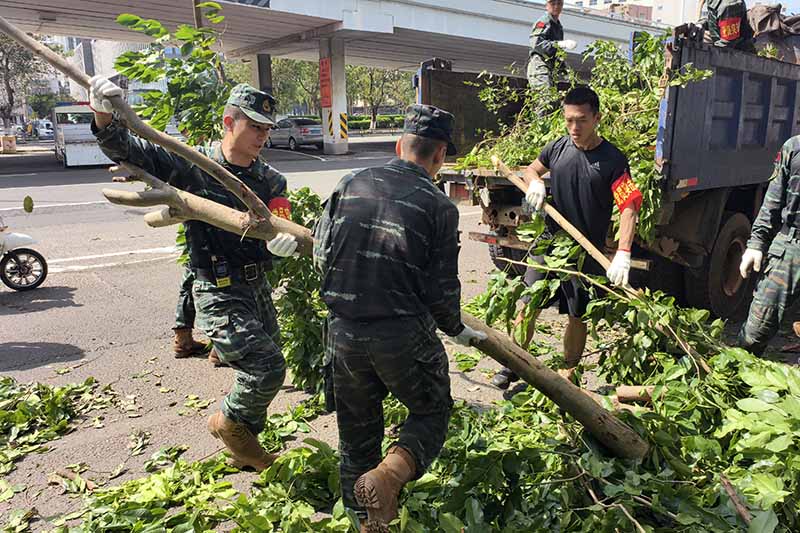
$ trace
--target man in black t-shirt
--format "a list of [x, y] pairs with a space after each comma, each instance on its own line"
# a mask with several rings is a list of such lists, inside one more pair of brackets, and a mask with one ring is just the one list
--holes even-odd
[[[597, 128], [601, 118], [599, 98], [596, 93], [587, 87], [578, 87], [568, 92], [562, 105], [569, 134], [547, 145], [536, 160], [525, 170], [525, 180], [530, 185], [525, 199], [533, 209], [541, 210], [547, 193], [542, 177], [549, 172], [554, 207], [598, 248], [603, 249], [610, 224], [614, 204], [620, 212], [620, 234], [618, 250], [606, 275], [613, 284], [619, 286], [627, 285], [631, 258], [630, 252], [636, 229], [637, 215], [643, 198], [631, 177], [627, 158], [618, 148], [598, 135]], [[582, 319], [590, 297], [581, 279], [572, 278], [561, 283], [559, 293], [549, 305], [559, 300], [560, 313], [570, 316], [564, 337], [565, 376], [571, 378], [584, 350], [588, 330]], [[493, 384], [504, 389], [517, 378], [510, 370], [504, 369], [493, 378]], [[524, 280], [529, 286], [548, 275], [544, 272], [529, 267]], [[583, 270], [590, 274], [603, 274], [602, 267], [588, 257]], [[534, 329], [535, 316], [529, 327], [526, 342], [530, 342]], [[543, 258], [535, 256], [534, 261], [544, 264]], [[521, 323], [523, 316], [521, 312], [516, 322]]]

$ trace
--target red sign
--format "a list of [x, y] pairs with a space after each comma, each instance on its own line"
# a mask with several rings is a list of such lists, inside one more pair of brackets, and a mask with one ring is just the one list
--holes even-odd
[[320, 79], [321, 107], [324, 108], [332, 108], [332, 94], [331, 71], [331, 62], [330, 58], [322, 58], [320, 61], [319, 75]]

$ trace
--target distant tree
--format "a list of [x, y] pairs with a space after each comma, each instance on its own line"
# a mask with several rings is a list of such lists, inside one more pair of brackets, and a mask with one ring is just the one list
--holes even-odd
[[370, 112], [370, 128], [376, 128], [378, 115], [380, 107], [390, 102], [403, 107], [413, 101], [412, 74], [397, 70], [390, 70], [361, 66], [347, 66], [347, 79], [348, 91], [352, 98], [363, 100], [366, 104]]
[[65, 96], [62, 94], [57, 95], [53, 93], [49, 93], [34, 94], [27, 96], [27, 103], [32, 109], [35, 114], [36, 118], [45, 118], [51, 115], [56, 103], [66, 101], [74, 101], [70, 96]]
[[319, 64], [315, 62], [287, 59], [273, 59], [272, 66], [273, 85], [275, 96], [278, 100], [279, 109], [283, 111], [290, 109], [294, 104], [305, 105], [311, 114], [319, 114], [320, 110]]
[[44, 74], [51, 69], [26, 48], [4, 34], [0, 34], [0, 118], [2, 119], [4, 128], [9, 128], [13, 115], [13, 110], [22, 100], [21, 96], [25, 94], [33, 79]]

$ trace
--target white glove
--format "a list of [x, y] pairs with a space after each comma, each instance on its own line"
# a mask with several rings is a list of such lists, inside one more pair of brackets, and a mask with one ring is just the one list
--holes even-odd
[[487, 334], [483, 332], [477, 331], [465, 325], [464, 329], [461, 333], [456, 336], [452, 338], [454, 342], [460, 345], [470, 347], [468, 346], [472, 346], [472, 341], [482, 341], [487, 339]]
[[631, 266], [631, 253], [627, 251], [618, 250], [615, 255], [613, 260], [606, 273], [607, 277], [614, 286], [625, 286], [628, 284], [629, 274]]
[[538, 179], [533, 179], [528, 188], [526, 195], [526, 201], [534, 210], [538, 211], [542, 209], [546, 196], [546, 188], [544, 182]]
[[753, 249], [748, 248], [744, 253], [740, 265], [740, 273], [743, 278], [748, 278], [751, 271], [760, 272], [763, 258], [763, 252]]
[[578, 43], [574, 40], [568, 40], [570, 39], [566, 40], [558, 41], [554, 44], [560, 48], [566, 50], [572, 50], [576, 48]]
[[114, 108], [109, 98], [115, 96], [122, 96], [122, 89], [107, 78], [102, 76], [97, 75], [90, 78], [90, 88], [89, 92], [90, 106], [94, 111], [102, 113], [112, 113]]
[[279, 233], [275, 238], [267, 242], [267, 249], [274, 255], [280, 257], [289, 257], [296, 251], [298, 244], [295, 237], [286, 233]]

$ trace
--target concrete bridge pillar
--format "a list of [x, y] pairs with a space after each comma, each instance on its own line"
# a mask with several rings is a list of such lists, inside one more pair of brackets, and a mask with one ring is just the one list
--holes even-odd
[[321, 38], [320, 43], [320, 86], [323, 127], [324, 149], [325, 154], [341, 155], [348, 152], [348, 124], [345, 67], [345, 42], [338, 38]]

